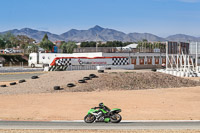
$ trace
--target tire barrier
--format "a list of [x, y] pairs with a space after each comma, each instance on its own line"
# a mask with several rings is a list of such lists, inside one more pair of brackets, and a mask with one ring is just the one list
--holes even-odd
[[12, 82], [12, 83], [9, 84], [11, 85], [16, 85], [16, 82]]
[[61, 86], [54, 86], [54, 90], [61, 90], [64, 89], [59, 87]]
[[31, 79], [36, 79], [40, 77], [37, 76], [32, 76]]
[[6, 87], [6, 85], [1, 85], [0, 87]]
[[72, 83], [69, 83], [68, 82], [67, 87], [73, 87], [76, 86]]
[[78, 80], [78, 83], [86, 83], [86, 81], [84, 80]]
[[98, 70], [98, 73], [104, 73], [104, 70]]
[[107, 70], [111, 70], [111, 67], [106, 67], [108, 68], [104, 68]]
[[157, 70], [158, 69], [155, 68], [151, 69], [151, 71], [156, 72]]
[[83, 80], [91, 80], [91, 78], [89, 77], [84, 77]]
[[19, 80], [19, 83], [22, 83], [27, 81], [23, 79], [24, 80]]
[[95, 78], [98, 77], [94, 74], [90, 74], [89, 77], [91, 78]]

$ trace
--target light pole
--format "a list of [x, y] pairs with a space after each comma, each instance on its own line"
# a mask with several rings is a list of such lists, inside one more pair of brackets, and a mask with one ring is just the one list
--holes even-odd
[[98, 47], [97, 40], [98, 34], [96, 34], [96, 52], [98, 52]]

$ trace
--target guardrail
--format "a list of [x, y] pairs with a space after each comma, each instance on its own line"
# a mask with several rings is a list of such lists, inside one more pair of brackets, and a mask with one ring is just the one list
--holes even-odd
[[42, 68], [30, 68], [16, 67], [0, 67], [0, 73], [4, 73], [17, 72], [31, 72], [44, 71], [44, 69]]

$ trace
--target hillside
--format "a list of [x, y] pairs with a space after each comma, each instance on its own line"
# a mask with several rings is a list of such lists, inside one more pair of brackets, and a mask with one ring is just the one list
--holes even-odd
[[172, 35], [166, 38], [163, 38], [150, 33], [131, 33], [127, 34], [123, 32], [112, 29], [100, 27], [100, 26], [97, 25], [93, 27], [88, 29], [89, 30], [82, 30], [72, 29], [59, 35], [55, 34], [45, 31], [41, 31], [28, 28], [24, 28], [19, 30], [17, 29], [10, 30], [2, 32], [0, 32], [0, 34], [5, 34], [3, 33], [9, 32], [13, 33], [15, 35], [25, 35], [34, 39], [38, 42], [40, 42], [45, 34], [47, 34], [50, 40], [53, 41], [61, 40], [66, 41], [73, 41], [77, 42], [88, 41], [104, 41], [102, 42], [109, 41], [115, 41], [132, 42], [143, 41], [141, 40], [145, 39], [149, 41], [195, 41], [200, 41], [200, 37], [195, 37], [187, 35], [181, 34]]

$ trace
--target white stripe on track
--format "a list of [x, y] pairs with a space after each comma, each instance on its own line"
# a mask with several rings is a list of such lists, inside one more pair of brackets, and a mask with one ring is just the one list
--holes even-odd
[[[120, 122], [200, 122], [200, 120], [123, 120]], [[53, 120], [49, 122], [84, 122], [84, 120], [70, 120], [72, 121], [66, 120]]]

